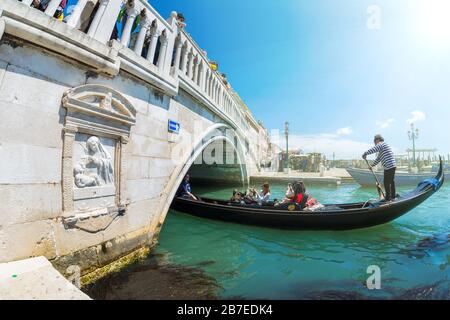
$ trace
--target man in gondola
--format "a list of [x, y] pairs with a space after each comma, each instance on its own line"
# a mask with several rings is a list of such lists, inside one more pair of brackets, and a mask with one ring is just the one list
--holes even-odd
[[368, 155], [378, 153], [376, 160], [372, 163], [371, 168], [375, 167], [377, 164], [381, 162], [384, 168], [384, 184], [386, 193], [385, 200], [388, 201], [394, 200], [396, 196], [395, 179], [396, 165], [396, 161], [394, 157], [394, 154], [390, 146], [386, 143], [381, 135], [376, 135], [374, 138], [374, 142], [375, 146], [364, 153], [362, 157], [366, 159]]
[[190, 182], [190, 178], [189, 174], [186, 174], [178, 190], [178, 196], [190, 199], [197, 200], [198, 200], [196, 196], [192, 193]]

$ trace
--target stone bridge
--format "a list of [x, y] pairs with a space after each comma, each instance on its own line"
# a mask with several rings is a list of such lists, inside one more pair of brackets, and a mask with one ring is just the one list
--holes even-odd
[[[184, 29], [175, 12], [166, 20], [145, 0], [79, 0], [69, 15], [62, 20], [58, 15], [59, 0], [52, 0], [44, 10], [33, 8], [31, 0], [0, 0], [0, 263], [43, 255], [65, 274], [67, 266], [78, 265], [85, 275], [120, 258], [154, 244], [177, 189], [183, 177], [190, 169], [203, 178], [218, 176], [211, 173], [221, 167], [236, 173], [225, 176], [245, 182], [250, 174], [259, 170], [259, 164], [268, 157], [268, 133], [255, 119], [224, 76], [218, 72], [207, 56]], [[169, 120], [180, 125], [179, 130], [168, 130]], [[233, 159], [223, 164], [224, 157]]]

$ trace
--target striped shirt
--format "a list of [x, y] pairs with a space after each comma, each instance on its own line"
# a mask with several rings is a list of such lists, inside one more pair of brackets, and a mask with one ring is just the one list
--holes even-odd
[[396, 167], [396, 162], [394, 156], [394, 154], [391, 148], [387, 143], [383, 142], [378, 144], [363, 154], [366, 156], [369, 155], [376, 153], [378, 153], [378, 155], [376, 159], [373, 163], [372, 165], [375, 166], [379, 163], [381, 162], [385, 170], [388, 170]]

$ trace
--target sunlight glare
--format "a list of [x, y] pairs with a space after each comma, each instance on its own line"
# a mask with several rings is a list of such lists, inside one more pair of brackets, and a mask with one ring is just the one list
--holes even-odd
[[442, 47], [440, 46], [445, 45], [446, 48], [450, 48], [450, 0], [421, 0], [417, 8], [418, 10], [417, 14], [419, 31], [430, 43], [430, 45]]

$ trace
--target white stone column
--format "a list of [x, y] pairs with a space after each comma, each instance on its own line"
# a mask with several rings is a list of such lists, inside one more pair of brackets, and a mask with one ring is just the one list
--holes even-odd
[[159, 56], [157, 62], [157, 66], [160, 71], [163, 71], [167, 55], [168, 37], [166, 33], [166, 30], [164, 30], [161, 35], [160, 38], [160, 45]]
[[208, 95], [211, 99], [212, 95], [212, 75], [211, 73], [208, 79]]
[[220, 85], [218, 81], [217, 83], [216, 98], [216, 102], [219, 106], [220, 94]]
[[220, 83], [218, 83], [217, 96], [216, 100], [218, 105], [220, 105], [220, 96], [221, 92]]
[[88, 31], [88, 35], [95, 38], [101, 42], [105, 42], [109, 41], [121, 7], [121, 2], [119, 1], [100, 0], [99, 6], [97, 11], [91, 24]]
[[127, 10], [127, 17], [128, 15], [122, 34], [121, 38], [120, 43], [126, 47], [128, 47], [129, 41], [130, 41], [131, 33], [134, 22], [139, 12], [134, 4], [132, 7], [127, 5], [126, 12]]
[[218, 82], [217, 96], [216, 101], [218, 106], [220, 107], [220, 92], [221, 92], [220, 88], [220, 84]]
[[204, 72], [204, 78], [203, 89], [207, 96], [208, 92], [208, 87], [209, 71], [208, 67], [205, 63]]
[[183, 75], [186, 75], [187, 71], [187, 66], [188, 52], [189, 52], [187, 44], [183, 45], [182, 49], [181, 66], [181, 70]]
[[187, 72], [187, 74], [188, 78], [192, 80], [193, 64], [194, 56], [192, 50], [192, 48], [188, 55]]
[[55, 13], [57, 9], [61, 2], [61, 0], [51, 0], [47, 6], [46, 11], [45, 9], [45, 14], [52, 17]]
[[198, 84], [198, 76], [199, 62], [200, 64], [199, 57], [197, 56], [195, 56], [193, 62], [194, 63], [193, 68], [193, 76], [192, 81], [193, 79], [194, 83]]
[[88, 0], [78, 0], [77, 4], [75, 6], [72, 10], [69, 16], [67, 21], [67, 25], [72, 27], [75, 28], [79, 25], [82, 13], [86, 6], [88, 2]]
[[208, 95], [211, 99], [212, 98], [213, 84], [213, 76], [211, 72], [208, 82]]
[[175, 54], [173, 70], [173, 74], [175, 77], [178, 73], [180, 68], [180, 61], [181, 57], [182, 45], [181, 37], [177, 37], [175, 45]]
[[177, 14], [174, 10], [167, 21], [171, 27], [172, 30], [168, 29], [166, 30], [167, 34], [167, 44], [166, 53], [164, 61], [165, 61], [163, 68], [162, 66], [162, 71], [167, 74], [172, 74], [171, 69], [172, 71], [172, 63], [176, 55], [176, 47], [175, 47], [177, 40], [182, 37], [178, 31], [178, 25]]
[[156, 49], [157, 44], [159, 35], [156, 22], [151, 26], [150, 31], [150, 43], [149, 48], [146, 59], [152, 63], [153, 63], [155, 55]]
[[199, 86], [202, 91], [204, 88], [204, 81], [205, 69], [203, 61], [200, 61], [199, 70]]
[[[151, 22], [147, 15], [144, 15], [141, 19], [140, 26], [140, 30], [135, 44], [134, 51], [136, 54], [140, 56], [142, 54], [142, 50], [144, 45], [146, 35], [151, 24]], [[144, 13], [147, 11], [143, 11]]]

